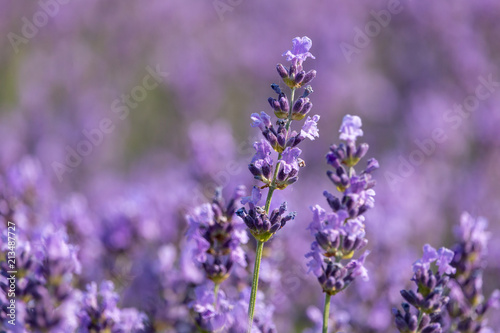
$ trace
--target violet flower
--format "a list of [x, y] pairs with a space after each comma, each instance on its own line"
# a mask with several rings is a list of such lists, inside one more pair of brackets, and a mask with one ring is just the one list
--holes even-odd
[[465, 211], [461, 217], [459, 226], [455, 228], [455, 235], [457, 242], [453, 247], [454, 252], [450, 263], [454, 270], [450, 282], [447, 287], [450, 300], [447, 306], [448, 313], [450, 318], [450, 332], [481, 332], [489, 330], [488, 324], [484, 317], [487, 311], [492, 308], [500, 308], [500, 290], [494, 290], [488, 300], [484, 297], [482, 288], [483, 282], [482, 274], [485, 266], [485, 256], [487, 248], [487, 242], [490, 237], [490, 233], [486, 231], [488, 223], [486, 219], [480, 217], [475, 219]]
[[[313, 214], [313, 219], [308, 228], [315, 239], [311, 245], [311, 251], [307, 253], [309, 272], [313, 272], [317, 277], [323, 291], [326, 295], [324, 311], [323, 326], [324, 333], [328, 329], [330, 301], [330, 297], [344, 290], [358, 277], [365, 281], [369, 279], [368, 272], [364, 266], [365, 259], [370, 252], [366, 251], [357, 259], [352, 259], [354, 255], [366, 246], [368, 241], [365, 237], [364, 213], [369, 209], [374, 207], [374, 200], [375, 192], [373, 188], [375, 184], [370, 173], [378, 168], [378, 162], [374, 159], [368, 160], [368, 167], [357, 176], [354, 167], [366, 153], [368, 149], [368, 145], [364, 143], [356, 147], [356, 138], [362, 134], [360, 117], [347, 115], [342, 121], [340, 139], [347, 141], [338, 146], [332, 145], [331, 150], [326, 156], [327, 163], [334, 167], [336, 171], [328, 171], [327, 175], [341, 194], [340, 198], [326, 191], [324, 193], [328, 203], [333, 212], [328, 213], [318, 205], [311, 207]], [[353, 129], [353, 124], [358, 126]], [[348, 171], [344, 166], [349, 167]]]
[[[451, 251], [443, 247], [437, 251], [427, 243], [423, 248], [424, 253], [422, 258], [416, 261], [413, 265], [414, 274], [412, 280], [416, 284], [417, 288], [416, 292], [412, 290], [401, 290], [401, 295], [406, 300], [402, 304], [403, 312], [395, 308], [392, 311], [395, 317], [396, 326], [400, 332], [409, 333], [429, 333], [433, 332], [438, 333], [443, 332], [443, 312], [450, 298], [444, 295], [444, 290], [449, 280], [449, 273], [455, 271], [449, 265], [453, 257], [449, 255]], [[438, 266], [438, 271], [434, 273], [430, 267], [433, 262]], [[410, 310], [413, 306], [414, 311]]]
[[292, 50], [289, 50], [282, 54], [286, 57], [286, 61], [291, 61], [295, 63], [302, 65], [303, 62], [309, 57], [316, 59], [309, 51], [312, 46], [312, 40], [305, 36], [303, 37], [297, 37], [292, 40], [293, 45]]
[[217, 190], [214, 198], [212, 204], [204, 204], [196, 208], [192, 214], [186, 216], [189, 226], [187, 233], [187, 239], [195, 244], [193, 255], [197, 263], [201, 264], [207, 278], [218, 284], [228, 278], [232, 267], [234, 263], [244, 267], [248, 264], [241, 246], [249, 240], [244, 230], [244, 224], [233, 218], [236, 208], [237, 200], [242, 197], [246, 189], [240, 185], [235, 191], [227, 204], [222, 198], [221, 189]]
[[93, 282], [87, 285], [86, 291], [81, 294], [80, 299], [80, 308], [78, 312], [78, 333], [87, 333], [105, 331], [120, 333], [125, 333], [142, 332], [145, 327], [146, 316], [135, 309], [131, 308], [125, 309], [119, 309], [117, 305], [120, 296], [114, 290], [114, 284], [110, 281], [103, 281], [98, 289], [97, 284]]
[[[254, 315], [260, 266], [264, 243], [268, 240], [290, 220], [295, 217], [295, 213], [284, 216], [286, 209], [286, 202], [282, 204], [270, 213], [271, 202], [274, 190], [283, 190], [298, 180], [299, 168], [306, 165], [299, 157], [301, 151], [297, 146], [306, 138], [313, 140], [319, 136], [317, 126], [320, 116], [308, 117], [299, 134], [291, 128], [292, 121], [304, 119], [312, 108], [312, 104], [309, 100], [309, 96], [312, 92], [312, 88], [305, 85], [312, 81], [316, 75], [316, 71], [312, 70], [306, 73], [303, 69], [303, 63], [308, 57], [315, 58], [309, 51], [313, 42], [307, 37], [293, 39], [293, 48], [285, 53], [287, 60], [292, 62], [288, 70], [281, 64], [277, 65], [278, 74], [291, 91], [290, 97], [283, 91], [278, 84], [272, 84], [271, 89], [277, 94], [276, 98], [269, 97], [268, 102], [278, 120], [273, 124], [270, 117], [264, 112], [252, 114], [252, 127], [259, 127], [265, 139], [254, 145], [256, 152], [248, 168], [256, 180], [262, 182], [260, 189], [268, 188], [264, 207], [256, 206], [261, 193], [252, 194], [252, 199], [243, 199], [242, 204], [248, 203], [248, 210], [244, 207], [238, 210], [237, 214], [245, 223], [254, 237], [257, 241], [256, 257], [252, 287], [249, 304], [249, 328], [247, 332], [251, 332], [254, 321]], [[270, 155], [271, 148], [278, 154], [275, 165], [273, 165]], [[295, 101], [296, 89], [305, 88], [301, 96]], [[259, 188], [254, 188], [254, 192], [260, 192]]]

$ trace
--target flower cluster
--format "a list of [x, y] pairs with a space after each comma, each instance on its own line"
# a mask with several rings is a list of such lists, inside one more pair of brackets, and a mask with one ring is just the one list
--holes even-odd
[[[15, 291], [16, 295], [23, 296], [18, 299], [17, 309], [22, 309], [17, 319], [19, 326], [24, 325], [35, 330], [45, 330], [49, 329], [56, 332], [72, 329], [76, 326], [73, 313], [74, 309], [77, 305], [72, 284], [74, 275], [80, 273], [81, 267], [76, 255], [77, 248], [67, 243], [67, 236], [63, 230], [56, 231], [46, 230], [38, 243], [33, 246], [28, 242], [20, 241], [16, 250], [19, 254], [17, 270], [18, 274]], [[6, 261], [1, 261], [1, 269], [2, 280], [1, 287], [7, 296], [11, 281], [7, 280], [11, 277]], [[8, 299], [0, 299], [2, 307], [2, 320], [10, 312], [7, 308]], [[3, 238], [2, 251], [7, 249], [7, 237]], [[52, 311], [46, 311], [49, 307]]]
[[202, 266], [207, 278], [218, 284], [222, 282], [229, 277], [231, 269], [234, 263], [238, 264], [244, 267], [247, 265], [245, 254], [240, 245], [248, 242], [248, 237], [244, 227], [244, 224], [233, 218], [237, 206], [237, 202], [245, 193], [245, 186], [238, 186], [227, 204], [226, 204], [222, 197], [221, 189], [217, 189], [215, 195], [211, 204], [206, 203], [196, 208], [193, 214], [186, 217], [189, 223], [189, 228], [187, 234], [188, 240], [196, 244], [194, 252], [194, 259]]
[[228, 301], [223, 291], [217, 291], [217, 297], [216, 297], [213, 286], [208, 283], [195, 287], [195, 299], [191, 302], [188, 305], [192, 312], [196, 326], [204, 332], [221, 332], [221, 330], [226, 329], [231, 325], [232, 318], [229, 312], [233, 306]]
[[[328, 213], [318, 205], [311, 207], [313, 214], [313, 220], [308, 228], [315, 240], [311, 245], [311, 252], [307, 253], [306, 257], [311, 259], [308, 263], [309, 268], [318, 278], [324, 292], [330, 295], [334, 295], [348, 287], [357, 276], [367, 281], [368, 275], [363, 265], [369, 251], [367, 251], [356, 260], [352, 258], [355, 252], [365, 247], [369, 241], [365, 238], [364, 212], [373, 207], [375, 193], [373, 189], [375, 182], [372, 178], [371, 172], [378, 168], [378, 162], [374, 159], [368, 160], [368, 167], [358, 176], [353, 168], [366, 153], [368, 149], [368, 144], [364, 143], [356, 147], [356, 138], [362, 135], [361, 120], [358, 116], [345, 115], [340, 130], [340, 139], [347, 141], [338, 146], [333, 145], [326, 157], [328, 163], [335, 168], [334, 172], [328, 170], [327, 174], [342, 195], [340, 199], [327, 191], [323, 192], [332, 211]], [[341, 260], [350, 260], [344, 265]]]
[[[106, 282], [101, 289], [102, 302], [97, 302], [96, 290], [94, 282], [89, 286], [87, 293], [82, 293], [74, 287], [76, 277], [80, 274], [81, 266], [77, 258], [78, 248], [68, 242], [66, 233], [64, 229], [55, 231], [50, 228], [44, 230], [39, 240], [31, 242], [19, 239], [16, 250], [16, 265], [17, 271], [15, 285], [16, 305], [16, 326], [25, 328], [32, 332], [93, 332], [107, 329], [115, 333], [140, 332], [144, 327], [145, 316], [133, 308], [120, 310], [116, 305], [118, 301], [118, 294], [112, 292], [112, 283]], [[6, 261], [1, 260], [0, 265], [0, 287], [3, 291], [0, 295], [0, 320], [5, 321], [10, 320], [9, 300], [5, 298], [12, 283]], [[0, 245], [2, 252], [6, 250], [7, 244], [5, 234], [1, 239]]]
[[454, 256], [451, 264], [456, 270], [447, 286], [449, 290], [449, 296], [450, 300], [447, 305], [447, 308], [450, 319], [450, 332], [465, 332], [467, 333], [487, 331], [487, 323], [483, 316], [489, 309], [500, 306], [500, 290], [495, 290], [487, 301], [485, 298], [482, 289], [483, 281], [482, 272], [484, 268], [484, 259], [486, 252], [487, 244], [490, 234], [486, 230], [488, 223], [484, 218], [479, 218], [475, 219], [469, 214], [465, 212], [461, 215], [460, 226], [456, 227], [455, 234], [457, 241], [453, 248]]
[[[291, 129], [292, 120], [302, 120], [308, 115], [312, 108], [309, 96], [313, 91], [311, 87], [305, 85], [311, 82], [316, 76], [316, 71], [312, 70], [306, 73], [303, 69], [303, 62], [309, 57], [314, 58], [309, 51], [313, 42], [307, 37], [296, 37], [293, 41], [293, 48], [283, 54], [291, 64], [288, 70], [281, 64], [277, 64], [277, 70], [284, 83], [291, 89], [290, 99], [277, 83], [271, 85], [272, 90], [277, 94], [276, 98], [269, 97], [268, 101], [277, 119], [274, 125], [269, 114], [263, 111], [251, 114], [252, 127], [259, 127], [265, 139], [254, 143], [255, 153], [248, 167], [254, 178], [262, 183], [260, 189], [269, 188], [268, 196], [264, 208], [256, 206], [261, 196], [259, 188], [254, 188], [251, 198], [244, 200], [243, 204], [249, 203], [249, 212], [242, 208], [239, 213], [256, 239], [264, 242], [271, 238], [293, 215], [282, 218], [287, 205], [283, 203], [279, 209], [274, 211], [268, 216], [273, 191], [277, 189], [282, 190], [298, 180], [299, 169], [305, 165], [304, 161], [299, 157], [302, 151], [297, 146], [307, 138], [313, 140], [320, 135], [317, 126], [320, 115], [308, 116], [299, 132]], [[304, 87], [303, 95], [295, 100], [296, 90]], [[278, 153], [276, 164], [272, 156], [273, 152]]]
[[261, 198], [261, 191], [256, 187], [254, 187], [251, 196], [243, 198], [242, 204], [248, 204], [249, 208], [248, 213], [245, 207], [240, 208], [236, 213], [244, 222], [256, 239], [265, 242], [275, 234], [279, 230], [285, 226], [287, 222], [295, 218], [296, 213], [292, 212], [284, 215], [287, 209], [287, 205], [284, 201], [280, 207], [275, 209], [268, 215], [262, 207], [257, 205]]
[[100, 286], [99, 291], [96, 282], [88, 283], [86, 291], [80, 297], [81, 307], [77, 315], [79, 323], [77, 333], [105, 332], [107, 331], [119, 333], [138, 332], [144, 329], [144, 323], [146, 319], [145, 315], [132, 308], [118, 309], [117, 304], [120, 296], [114, 290], [114, 284], [110, 281], [103, 281]]
[[[219, 332], [240, 333], [245, 332], [248, 328], [247, 314], [250, 296], [250, 288], [246, 288], [241, 291], [237, 300], [230, 300], [222, 290], [217, 290], [217, 296], [214, 291], [213, 284], [210, 282], [199, 286], [194, 289], [195, 299], [188, 304], [194, 317], [196, 327], [203, 332]], [[276, 329], [272, 319], [274, 307], [265, 305], [263, 294], [259, 292], [257, 296], [259, 301], [251, 333], [277, 333]]]
[[[422, 258], [416, 261], [413, 265], [414, 274], [412, 281], [416, 284], [417, 288], [416, 292], [412, 290], [401, 290], [401, 296], [407, 301], [402, 303], [403, 313], [399, 310], [393, 307], [393, 313], [395, 317], [395, 322], [399, 331], [405, 333], [438, 333], [443, 332], [443, 312], [449, 300], [444, 294], [445, 288], [449, 280], [449, 275], [455, 273], [455, 269], [450, 264], [454, 255], [453, 251], [443, 247], [438, 250], [427, 244], [423, 248], [424, 253]], [[439, 269], [434, 273], [431, 269], [431, 264], [435, 262]], [[411, 307], [417, 310], [412, 313]]]

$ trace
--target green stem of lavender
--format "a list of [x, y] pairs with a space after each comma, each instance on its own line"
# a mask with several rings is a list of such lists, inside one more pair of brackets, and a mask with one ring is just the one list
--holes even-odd
[[[260, 268], [264, 244], [264, 242], [257, 240], [256, 258], [255, 260], [251, 294], [249, 303], [248, 316], [249, 321], [248, 328], [248, 333], [250, 333], [252, 328], [255, 309], [256, 296], [258, 288], [258, 284]], [[269, 189], [265, 205], [265, 211], [267, 215], [269, 212], [270, 206], [273, 194], [276, 188], [276, 180], [279, 168], [277, 163], [276, 164], [272, 180]], [[292, 121], [291, 116], [292, 112], [291, 108], [293, 107], [295, 91], [297, 89], [293, 88], [291, 90], [291, 99], [289, 116], [286, 125], [287, 132]], [[282, 159], [282, 153], [279, 153], [278, 160]]]
[[215, 283], [214, 288], [214, 308], [217, 309], [217, 301], [220, 284], [219, 283]]
[[326, 293], [324, 309], [323, 316], [323, 326], [322, 333], [328, 333], [328, 323], [329, 319], [330, 307], [331, 295], [327, 293]]
[[418, 329], [420, 325], [421, 321], [423, 317], [423, 310], [422, 312], [419, 308], [419, 313], [417, 323], [417, 332], [420, 332], [420, 330]]
[[249, 314], [248, 333], [250, 333], [252, 328], [255, 306], [256, 296], [258, 288], [258, 284], [260, 267], [262, 255], [264, 244], [264, 242], [257, 240], [256, 258], [254, 267], [254, 271], [253, 278], [251, 294], [249, 306]]

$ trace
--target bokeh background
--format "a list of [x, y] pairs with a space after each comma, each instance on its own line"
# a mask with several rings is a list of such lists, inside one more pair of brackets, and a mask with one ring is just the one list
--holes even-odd
[[[273, 95], [269, 84], [279, 81], [275, 67], [295, 36], [310, 36], [316, 59], [305, 62], [305, 69], [316, 69], [312, 113], [321, 115], [319, 139], [302, 145], [306, 165], [297, 184], [277, 195], [299, 214], [272, 242], [265, 254], [261, 285], [268, 302], [275, 305], [275, 321], [279, 332], [299, 332], [314, 325], [314, 307], [322, 308], [323, 296], [314, 275], [305, 273], [305, 255], [312, 240], [306, 228], [311, 218], [308, 207], [316, 203], [326, 206], [322, 192], [333, 187], [325, 175], [327, 168], [324, 158], [330, 144], [338, 141], [338, 129], [344, 114], [358, 115], [363, 119], [364, 141], [371, 145], [369, 156], [379, 159], [376, 207], [367, 214], [367, 231], [372, 253], [368, 260], [371, 282], [358, 282], [342, 296], [333, 298], [333, 315], [347, 332], [394, 332], [390, 309], [401, 302], [399, 290], [409, 285], [411, 263], [419, 257], [424, 243], [437, 247], [453, 245], [453, 230], [463, 210], [488, 219], [491, 236], [484, 288], [487, 295], [500, 283], [500, 252], [500, 167], [500, 69], [500, 2], [494, 0], [416, 1], [210, 1], [119, 1], [71, 0], [52, 8], [44, 21], [41, 3], [33, 1], [5, 1], [0, 8], [0, 169], [4, 196], [16, 196], [14, 219], [28, 240], [38, 237], [48, 225], [67, 229], [71, 243], [78, 245], [82, 271], [74, 282], [81, 287], [91, 281], [113, 280], [121, 296], [120, 304], [146, 312], [157, 331], [190, 332], [186, 306], [191, 288], [202, 281], [194, 266], [184, 236], [187, 225], [183, 216], [211, 195], [216, 185], [223, 185], [229, 194], [238, 183], [251, 187], [253, 180], [246, 167], [253, 153], [252, 142], [261, 137], [258, 130], [250, 127], [250, 114], [264, 110], [270, 114], [267, 98]], [[385, 25], [369, 32], [372, 37], [360, 37], [380, 10], [395, 9]], [[95, 144], [83, 148], [82, 142], [104, 122], [109, 133], [94, 134]], [[159, 74], [152, 89], [142, 89], [146, 77], [156, 70]], [[488, 95], [482, 101], [473, 97], [486, 80]], [[240, 282], [251, 279], [251, 266], [236, 273]], [[428, 143], [437, 129], [447, 138], [441, 142]], [[140, 99], [130, 101], [128, 114], [124, 109], [126, 97], [134, 92]], [[68, 154], [79, 147], [89, 154], [80, 158]], [[225, 292], [231, 295], [239, 285], [227, 283]], [[249, 259], [253, 264], [253, 242], [247, 244]], [[469, 102], [471, 111], [452, 111]], [[427, 148], [421, 148], [417, 142], [427, 142]]]

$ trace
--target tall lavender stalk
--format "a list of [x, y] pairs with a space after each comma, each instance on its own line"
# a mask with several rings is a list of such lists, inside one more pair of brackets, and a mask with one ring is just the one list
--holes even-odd
[[354, 168], [360, 160], [367, 153], [369, 146], [365, 143], [356, 146], [356, 138], [363, 135], [361, 119], [357, 116], [345, 115], [340, 130], [340, 139], [346, 141], [338, 146], [333, 144], [330, 148], [330, 152], [326, 155], [327, 163], [334, 167], [335, 171], [328, 171], [327, 175], [342, 195], [337, 197], [327, 191], [323, 193], [329, 205], [333, 212], [328, 213], [318, 205], [311, 207], [313, 214], [313, 220], [308, 228], [315, 239], [311, 246], [311, 251], [305, 256], [312, 259], [308, 262], [309, 270], [316, 275], [325, 295], [325, 302], [323, 314], [323, 333], [328, 333], [329, 312], [331, 297], [347, 288], [358, 275], [364, 280], [368, 279], [367, 271], [363, 266], [366, 257], [370, 251], [365, 251], [357, 260], [353, 259], [354, 253], [365, 247], [368, 241], [365, 237], [364, 213], [374, 206], [374, 199], [375, 193], [373, 189], [375, 182], [370, 174], [379, 167], [378, 162], [373, 158], [368, 160], [366, 167], [358, 176]]
[[[271, 117], [264, 112], [252, 114], [251, 118], [253, 122], [252, 127], [259, 127], [265, 139], [254, 143], [256, 153], [248, 167], [254, 178], [263, 184], [259, 187], [254, 187], [251, 196], [243, 199], [242, 204], [248, 204], [248, 211], [244, 206], [236, 213], [242, 218], [257, 242], [254, 270], [248, 313], [249, 324], [248, 333], [252, 330], [260, 267], [264, 244], [280, 229], [290, 220], [295, 217], [295, 213], [285, 214], [287, 207], [286, 202], [282, 203], [279, 207], [270, 212], [272, 198], [275, 190], [282, 190], [297, 181], [299, 168], [305, 165], [304, 161], [299, 158], [301, 151], [297, 146], [306, 138], [313, 140], [318, 136], [317, 121], [321, 118], [317, 115], [306, 119], [299, 134], [290, 128], [293, 120], [299, 121], [304, 119], [313, 106], [308, 97], [312, 92], [312, 88], [306, 85], [316, 77], [316, 70], [305, 72], [302, 65], [308, 57], [315, 58], [309, 51], [313, 42], [307, 37], [297, 37], [293, 39], [293, 48], [283, 54], [291, 64], [288, 69], [281, 64], [277, 64], [277, 70], [283, 81], [290, 89], [290, 99], [277, 83], [271, 85], [278, 98], [268, 98], [269, 103], [278, 119], [273, 126]], [[262, 196], [261, 191], [264, 187], [268, 189], [264, 207], [257, 205]], [[301, 97], [295, 100], [296, 93], [299, 88], [305, 88]], [[273, 151], [278, 154], [276, 165], [271, 156]]]

